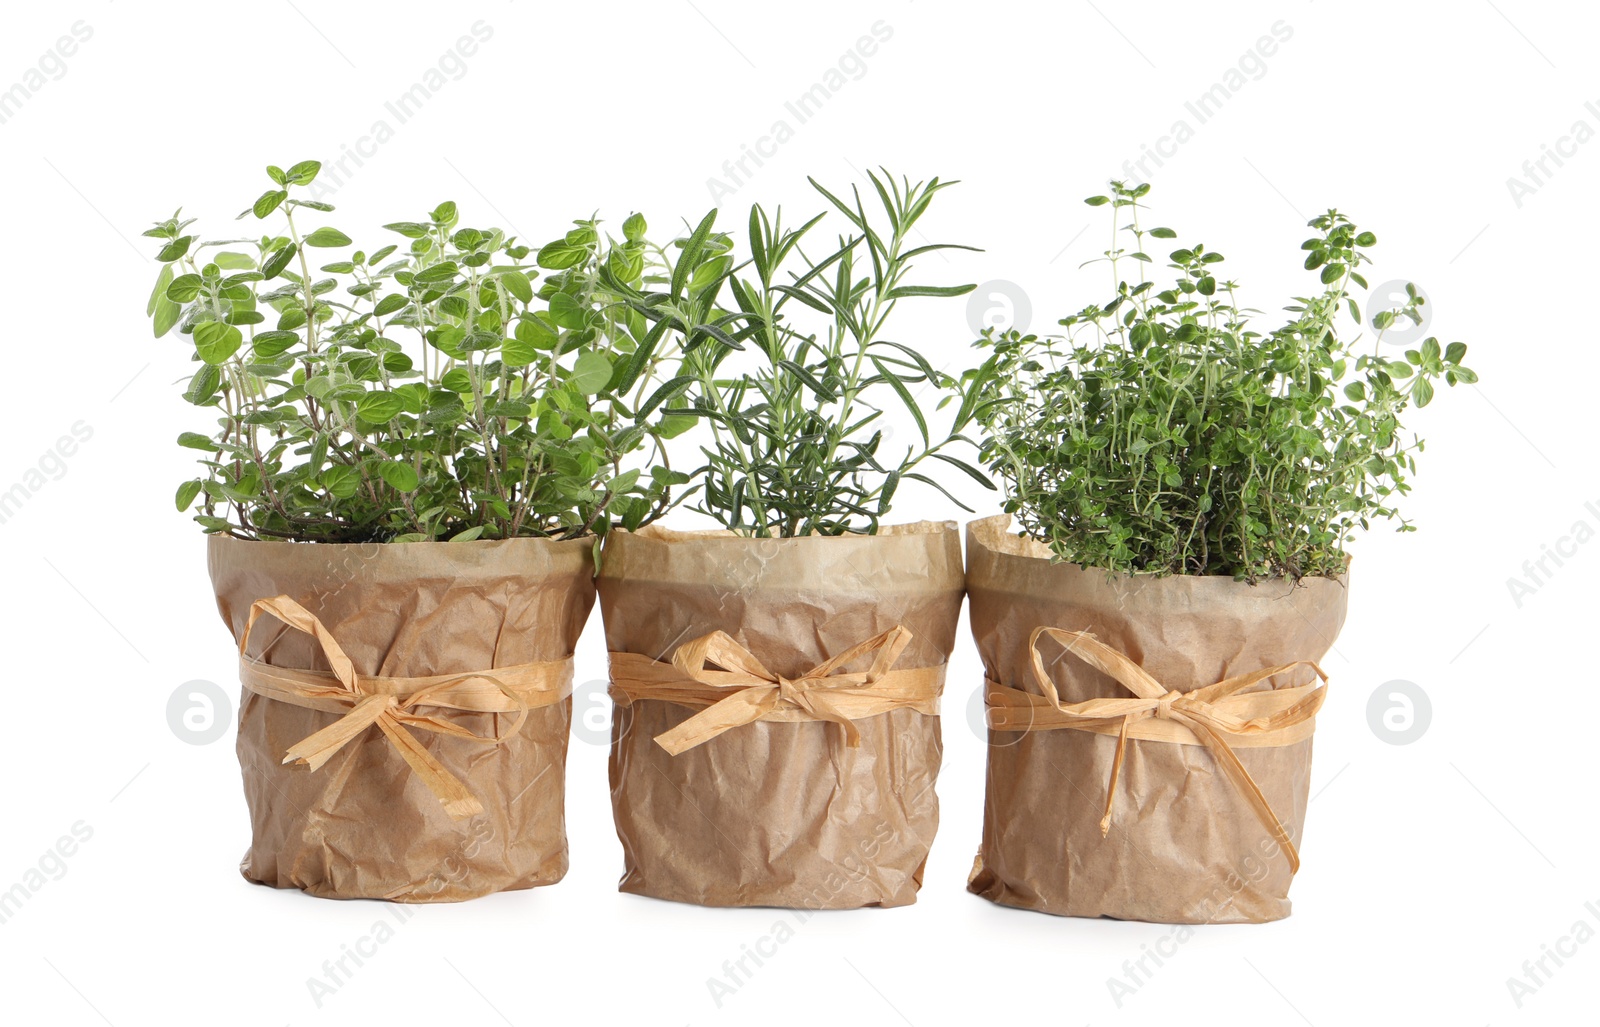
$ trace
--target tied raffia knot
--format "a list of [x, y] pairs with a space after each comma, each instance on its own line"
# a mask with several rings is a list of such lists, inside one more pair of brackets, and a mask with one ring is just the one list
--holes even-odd
[[[914, 636], [906, 627], [896, 626], [792, 678], [772, 672], [727, 633], [719, 630], [679, 646], [666, 663], [633, 653], [611, 652], [611, 696], [621, 707], [642, 699], [660, 700], [703, 709], [676, 727], [654, 738], [670, 754], [677, 755], [735, 728], [757, 721], [822, 721], [838, 724], [849, 747], [860, 746], [860, 733], [854, 721], [904, 707], [935, 714], [943, 677], [943, 666], [908, 669], [894, 667]], [[870, 655], [872, 661], [866, 671], [846, 671], [845, 666]]]
[[[1283, 746], [1310, 737], [1316, 715], [1326, 696], [1327, 676], [1314, 661], [1299, 661], [1232, 677], [1186, 693], [1164, 687], [1134, 661], [1084, 632], [1039, 626], [1028, 640], [1032, 675], [1038, 694], [986, 681], [989, 726], [999, 731], [1021, 731], [1067, 729], [1118, 735], [1100, 830], [1103, 837], [1110, 832], [1118, 783], [1129, 738], [1203, 745], [1285, 852], [1292, 872], [1297, 872], [1301, 861], [1289, 833], [1235, 752], [1237, 748]], [[1062, 702], [1039, 649], [1039, 640], [1048, 635], [1085, 663], [1116, 680], [1133, 698], [1098, 698], [1072, 704]], [[1299, 667], [1309, 667], [1321, 682], [1299, 687], [1251, 691], [1247, 689]]]
[[[281, 762], [305, 765], [314, 772], [369, 728], [376, 727], [440, 802], [447, 814], [456, 820], [483, 812], [482, 803], [407, 728], [423, 730], [488, 746], [499, 746], [519, 732], [530, 710], [562, 701], [571, 692], [572, 665], [569, 659], [464, 673], [415, 678], [362, 675], [323, 622], [287, 595], [253, 602], [239, 645], [241, 685], [266, 698], [340, 715], [337, 720], [290, 747]], [[251, 634], [261, 614], [270, 614], [289, 628], [313, 636], [329, 665], [330, 673], [272, 666], [246, 655]], [[441, 717], [416, 712], [424, 705], [472, 712], [517, 714], [508, 729], [489, 736], [477, 735]]]

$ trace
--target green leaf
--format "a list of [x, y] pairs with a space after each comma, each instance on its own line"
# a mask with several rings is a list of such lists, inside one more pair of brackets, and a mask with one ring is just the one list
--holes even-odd
[[374, 314], [380, 317], [389, 315], [404, 308], [411, 302], [407, 295], [397, 293], [388, 295], [379, 300], [374, 309]]
[[416, 490], [419, 484], [419, 475], [411, 464], [403, 461], [393, 461], [378, 464], [378, 473], [386, 483], [400, 493], [410, 493]]
[[563, 270], [574, 266], [584, 261], [587, 257], [589, 252], [587, 247], [570, 245], [563, 240], [550, 243], [541, 248], [536, 257], [536, 262], [540, 267], [551, 270]]
[[643, 215], [639, 213], [632, 213], [624, 222], [622, 227], [625, 238], [630, 242], [639, 242], [647, 232], [647, 224]]
[[319, 161], [301, 161], [290, 167], [286, 173], [286, 185], [309, 185], [315, 178], [319, 172], [322, 165]]
[[263, 263], [261, 269], [264, 280], [270, 280], [281, 274], [298, 252], [298, 248], [291, 244], [272, 252]]
[[573, 330], [578, 330], [588, 326], [590, 314], [589, 308], [581, 304], [576, 297], [564, 292], [559, 292], [551, 296], [549, 310], [550, 315], [555, 324], [562, 328]]
[[397, 416], [404, 410], [404, 402], [400, 397], [390, 392], [369, 392], [356, 403], [357, 415], [364, 421], [375, 424], [385, 424]]
[[222, 251], [212, 255], [212, 261], [217, 264], [219, 268], [226, 270], [253, 270], [257, 267], [255, 259], [246, 254], [229, 251]]
[[270, 358], [280, 355], [300, 341], [298, 336], [292, 332], [275, 330], [262, 333], [255, 336], [253, 340], [253, 348], [255, 355], [259, 358]]
[[905, 384], [877, 358], [873, 356], [872, 362], [884, 379], [899, 396], [905, 409], [911, 414], [918, 428], [925, 448], [931, 444], [928, 426], [925, 418]]
[[204, 483], [199, 480], [191, 480], [178, 485], [175, 496], [175, 504], [178, 512], [187, 512], [201, 491]]
[[670, 293], [674, 300], [681, 296], [689, 274], [697, 265], [700, 253], [716, 219], [717, 209], [713, 208], [703, 218], [693, 231], [674, 264], [670, 285]]
[[317, 229], [304, 239], [304, 244], [313, 247], [327, 248], [348, 246], [353, 242], [348, 236], [334, 228], [325, 226]]
[[184, 432], [179, 435], [177, 442], [179, 446], [209, 452], [218, 448], [216, 443], [208, 437], [194, 432]]
[[939, 287], [933, 286], [902, 286], [891, 289], [887, 295], [890, 300], [913, 297], [954, 297], [968, 294], [976, 288], [976, 283], [958, 286]]
[[187, 253], [193, 241], [194, 236], [180, 236], [169, 243], [157, 254], [157, 260], [163, 262], [171, 262], [183, 258]]
[[184, 394], [185, 400], [195, 405], [205, 405], [215, 395], [220, 383], [220, 373], [216, 367], [207, 364], [203, 366], [191, 377], [189, 385]]
[[319, 476], [321, 487], [331, 495], [339, 499], [347, 499], [355, 495], [361, 486], [361, 478], [356, 469], [346, 465], [336, 464], [323, 470]]
[[524, 303], [532, 302], [533, 290], [529, 277], [519, 271], [510, 270], [504, 272], [499, 275], [500, 280], [511, 294]]
[[483, 534], [484, 528], [480, 525], [465, 530], [452, 537], [449, 541], [453, 543], [462, 543], [476, 540]]
[[684, 392], [698, 380], [693, 375], [680, 375], [669, 380], [659, 387], [640, 407], [636, 415], [637, 420], [642, 422], [658, 407]]
[[243, 336], [238, 328], [222, 322], [212, 321], [203, 323], [195, 329], [194, 338], [197, 352], [203, 361], [211, 365], [219, 365], [225, 362], [235, 354], [242, 344]]
[[1110, 202], [1110, 198], [1103, 195], [1096, 195], [1085, 199], [1084, 203], [1090, 206], [1100, 206]]
[[166, 292], [166, 298], [176, 303], [183, 304], [193, 301], [197, 296], [204, 282], [199, 274], [186, 273], [171, 280]]
[[958, 468], [974, 480], [989, 490], [996, 490], [996, 484], [976, 468], [959, 459], [944, 453], [932, 453], [933, 457]]
[[152, 327], [155, 338], [160, 338], [166, 335], [181, 318], [182, 314], [182, 306], [163, 296], [156, 301]]
[[611, 378], [613, 370], [611, 362], [604, 354], [594, 351], [587, 351], [580, 354], [576, 360], [571, 381], [581, 394], [594, 395], [603, 390]]
[[251, 212], [259, 219], [264, 219], [277, 209], [287, 197], [287, 192], [283, 190], [271, 190], [262, 194], [252, 205]]
[[153, 316], [157, 308], [159, 300], [165, 297], [167, 290], [174, 278], [173, 266], [165, 263], [158, 274], [157, 282], [153, 288], [147, 303], [146, 317]]

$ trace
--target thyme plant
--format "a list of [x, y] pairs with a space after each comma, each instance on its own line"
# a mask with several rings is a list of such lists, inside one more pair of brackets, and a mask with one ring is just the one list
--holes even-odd
[[[531, 535], [574, 537], [620, 523], [635, 527], [661, 514], [680, 475], [667, 469], [661, 441], [682, 425], [637, 423], [632, 402], [613, 388], [648, 327], [608, 283], [639, 287], [660, 268], [664, 251], [645, 240], [646, 222], [636, 213], [622, 224], [622, 239], [612, 239], [590, 218], [537, 251], [496, 229], [463, 226], [455, 203], [445, 202], [421, 219], [384, 226], [399, 238], [376, 249], [355, 248], [343, 231], [305, 222], [334, 208], [298, 194], [313, 182], [321, 165], [311, 160], [288, 168], [268, 167], [271, 186], [239, 218], [278, 219], [278, 228], [258, 236], [202, 242], [178, 213], [144, 233], [160, 241], [161, 271], [148, 307], [157, 338], [177, 329], [198, 365], [184, 398], [214, 415], [214, 428], [180, 435], [179, 444], [201, 452], [202, 474], [177, 489], [178, 509], [195, 509], [203, 529], [244, 538], [335, 542], [453, 540]], [[631, 376], [649, 382], [659, 359], [651, 358]]]
[[1414, 288], [1396, 309], [1369, 311], [1372, 338], [1361, 336], [1362, 312], [1349, 290], [1368, 286], [1360, 271], [1377, 239], [1334, 209], [1311, 220], [1304, 267], [1316, 273], [1321, 291], [1293, 300], [1287, 324], [1259, 331], [1236, 298], [1236, 284], [1221, 277], [1222, 254], [1197, 243], [1170, 251], [1171, 282], [1158, 284], [1146, 276], [1155, 244], [1177, 233], [1140, 222], [1148, 187], [1113, 182], [1111, 193], [1085, 202], [1111, 207], [1112, 245], [1103, 255], [1112, 273], [1113, 295], [1063, 319], [1063, 338], [986, 333], [977, 345], [990, 355], [966, 380], [982, 397], [974, 412], [988, 433], [982, 449], [985, 463], [1005, 483], [1006, 505], [1026, 535], [1048, 544], [1058, 559], [1117, 572], [1229, 575], [1239, 579], [1341, 575], [1347, 567], [1346, 543], [1375, 520], [1398, 520], [1400, 531], [1414, 530], [1397, 509], [1424, 441], [1405, 434], [1401, 421], [1408, 408], [1427, 406], [1441, 377], [1450, 386], [1477, 379], [1462, 363], [1467, 347], [1430, 338], [1402, 355], [1385, 352], [1383, 333], [1400, 318], [1420, 323], [1423, 299]]

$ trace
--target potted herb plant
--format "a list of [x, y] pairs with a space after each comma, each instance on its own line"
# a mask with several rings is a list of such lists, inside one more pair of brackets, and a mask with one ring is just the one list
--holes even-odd
[[1061, 914], [1184, 923], [1266, 921], [1286, 916], [1308, 797], [1313, 720], [1326, 692], [1317, 662], [1333, 643], [1345, 616], [1349, 539], [1376, 520], [1394, 519], [1423, 442], [1404, 433], [1402, 415], [1431, 401], [1436, 382], [1473, 382], [1464, 345], [1431, 339], [1403, 353], [1385, 344], [1384, 333], [1397, 319], [1421, 320], [1419, 293], [1395, 310], [1368, 311], [1374, 337], [1360, 335], [1361, 311], [1351, 296], [1375, 239], [1335, 210], [1312, 220], [1305, 261], [1321, 290], [1293, 301], [1288, 322], [1267, 332], [1255, 327], [1221, 273], [1222, 255], [1197, 244], [1171, 251], [1169, 285], [1146, 278], [1153, 248], [1176, 233], [1140, 223], [1147, 187], [1113, 183], [1112, 194], [1088, 200], [1113, 212], [1112, 296], [1062, 320], [1064, 339], [992, 333], [979, 343], [990, 355], [967, 381], [982, 397], [974, 411], [986, 432], [984, 460], [1004, 486], [1006, 515], [972, 523], [967, 541], [971, 625], [985, 665], [991, 731], [984, 836], [968, 889], [1002, 904]]
[[[814, 183], [833, 210], [794, 227], [756, 205], [748, 220], [748, 253], [736, 256], [732, 237], [714, 232], [715, 211], [705, 217], [678, 255], [667, 288], [636, 297], [634, 307], [683, 344], [683, 363], [639, 410], [696, 418], [703, 462], [689, 474], [686, 502], [722, 526], [710, 531], [618, 530], [608, 536], [599, 581], [616, 705], [610, 769], [615, 822], [626, 855], [622, 891], [705, 905], [828, 908], [901, 905], [914, 901], [937, 824], [935, 781], [941, 750], [936, 706], [963, 596], [961, 557], [954, 523], [883, 524], [906, 481], [940, 488], [926, 470], [939, 466], [985, 477], [949, 452], [971, 410], [962, 404], [944, 434], [932, 430], [927, 413], [956, 396], [956, 381], [886, 333], [897, 306], [909, 300], [963, 295], [974, 286], [928, 287], [910, 281], [916, 258], [947, 247], [916, 242], [919, 222], [945, 182], [917, 183], [874, 175], [871, 205], [855, 192], [847, 202]], [[889, 441], [885, 413], [894, 410], [917, 432], [909, 445]], [[840, 234], [818, 243], [830, 216], [843, 219]]]
[[[646, 525], [670, 502], [658, 451], [662, 430], [636, 424], [630, 404], [613, 388], [647, 326], [606, 284], [641, 287], [660, 258], [637, 214], [614, 240], [588, 219], [537, 252], [499, 230], [464, 227], [452, 202], [420, 220], [387, 225], [394, 242], [360, 250], [337, 228], [305, 224], [333, 207], [301, 196], [320, 166], [269, 167], [270, 186], [241, 217], [281, 221], [269, 234], [206, 243], [177, 214], [144, 233], [159, 240], [162, 269], [148, 308], [158, 337], [177, 329], [197, 364], [184, 396], [214, 423], [177, 441], [201, 453], [201, 475], [179, 486], [175, 502], [209, 533], [209, 565], [220, 611], [241, 649], [238, 748], [254, 836], [241, 868], [248, 880], [338, 898], [446, 901], [558, 881], [568, 866], [562, 807], [574, 645], [593, 603], [593, 553], [607, 525]], [[632, 373], [648, 383], [654, 358]]]

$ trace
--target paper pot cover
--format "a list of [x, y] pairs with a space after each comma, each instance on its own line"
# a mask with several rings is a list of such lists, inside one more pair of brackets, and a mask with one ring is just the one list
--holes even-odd
[[860, 746], [848, 746], [841, 725], [812, 719], [745, 723], [673, 756], [654, 740], [700, 711], [660, 699], [641, 699], [616, 710], [610, 768], [614, 815], [624, 854], [622, 891], [711, 906], [772, 906], [821, 909], [903, 905], [914, 901], [938, 823], [935, 781], [942, 753], [936, 699], [954, 639], [963, 591], [959, 537], [952, 523], [922, 523], [884, 529], [880, 535], [755, 540], [719, 532], [682, 533], [652, 528], [608, 537], [598, 585], [609, 650], [666, 662], [686, 643], [718, 631], [775, 675], [794, 678], [864, 642], [901, 626], [912, 636], [893, 666], [932, 681], [929, 701], [853, 721]]
[[[566, 686], [551, 702], [529, 711], [514, 734], [515, 715], [418, 705], [413, 712], [477, 736], [506, 739], [498, 746], [421, 729], [408, 732], [483, 811], [453, 817], [377, 725], [363, 729], [316, 769], [282, 764], [290, 748], [341, 719], [339, 713], [305, 708], [245, 689], [241, 701], [237, 746], [254, 837], [240, 869], [249, 880], [335, 898], [380, 898], [406, 902], [455, 901], [500, 891], [555, 883], [568, 869], [563, 809], [565, 759], [571, 712], [569, 669]], [[382, 545], [331, 545], [243, 541], [212, 535], [208, 561], [221, 616], [239, 641], [256, 601], [286, 595], [319, 620], [361, 676], [410, 679], [561, 661], [570, 655], [593, 603], [592, 540], [557, 542], [539, 539]], [[331, 667], [319, 642], [265, 614], [252, 632], [245, 661], [274, 667], [325, 672]], [[242, 680], [254, 669], [241, 663]]]
[[[1286, 853], [1205, 745], [1129, 739], [1104, 836], [1101, 826], [1118, 736], [1079, 730], [991, 731], [983, 838], [968, 889], [998, 903], [1055, 914], [1182, 923], [1262, 922], [1288, 916], [1291, 873]], [[1321, 660], [1340, 631], [1346, 610], [1346, 582], [1323, 578], [1250, 584], [1215, 576], [1118, 576], [1050, 560], [1048, 548], [1008, 533], [1009, 518], [1002, 516], [969, 524], [967, 546], [971, 625], [988, 680], [1036, 694], [1029, 639], [1040, 626], [1086, 632], [1139, 665], [1164, 687], [1183, 694], [1237, 675], [1304, 660]], [[1300, 843], [1308, 799], [1312, 745], [1308, 726], [1298, 742], [1237, 749], [1238, 758], [1297, 847]], [[1129, 696], [1129, 691], [1046, 637], [1038, 646], [1063, 704]], [[1250, 690], [1284, 689], [1316, 683], [1313, 670], [1301, 666]]]

